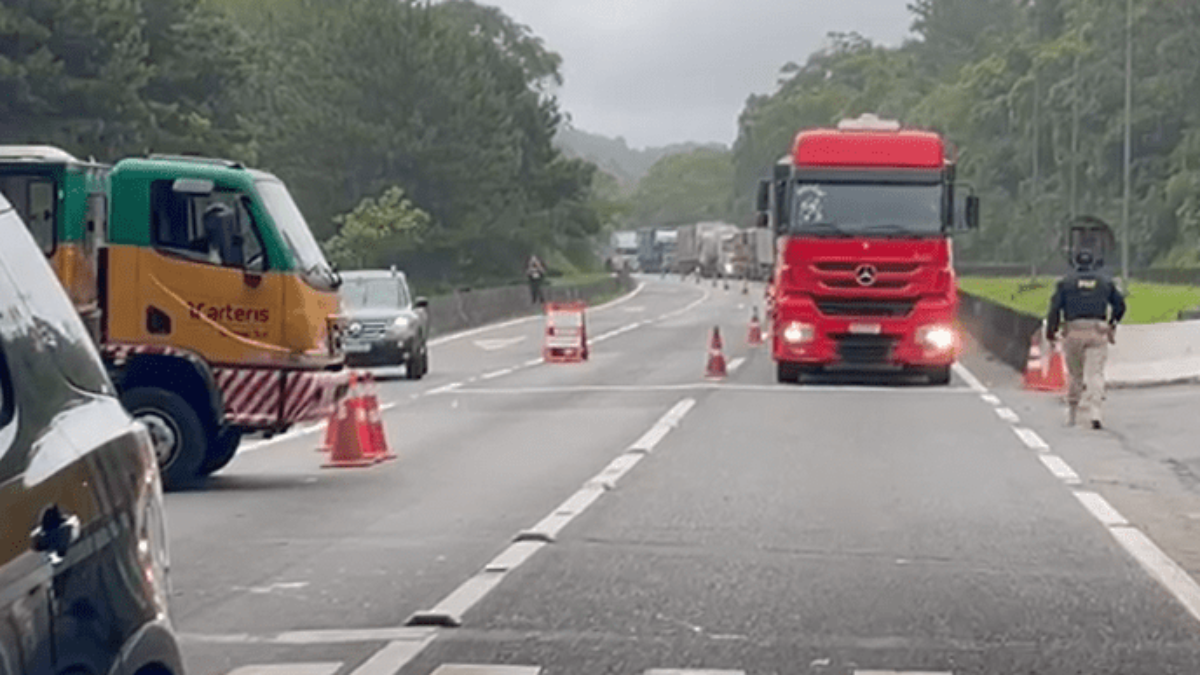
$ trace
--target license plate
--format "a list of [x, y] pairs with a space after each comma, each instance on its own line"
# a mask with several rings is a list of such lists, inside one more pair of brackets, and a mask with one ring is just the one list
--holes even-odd
[[881, 325], [873, 323], [855, 323], [850, 325], [849, 330], [851, 334], [866, 335], [879, 335], [881, 332]]
[[346, 353], [364, 353], [370, 351], [370, 343], [347, 343], [342, 347]]

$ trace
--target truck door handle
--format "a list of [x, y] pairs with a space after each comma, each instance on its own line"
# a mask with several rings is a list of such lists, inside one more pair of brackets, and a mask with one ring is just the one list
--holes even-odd
[[65, 557], [71, 546], [80, 538], [80, 522], [77, 516], [63, 513], [57, 505], [52, 505], [43, 511], [39, 526], [31, 532], [31, 539], [32, 547], [35, 551], [48, 553], [59, 558]]

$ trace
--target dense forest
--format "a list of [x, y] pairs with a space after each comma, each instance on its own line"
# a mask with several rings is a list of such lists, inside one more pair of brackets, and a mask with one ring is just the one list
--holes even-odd
[[563, 116], [551, 91], [560, 81], [560, 57], [498, 10], [459, 0], [433, 4], [411, 0], [259, 0], [6, 0], [0, 4], [0, 143], [49, 143], [104, 162], [146, 152], [189, 153], [232, 158], [272, 171], [286, 181], [333, 259], [344, 267], [398, 264], [425, 281], [481, 283], [520, 277], [525, 258], [535, 250], [562, 272], [595, 264], [591, 243], [607, 207], [593, 203], [594, 164], [564, 157], [551, 143]]
[[[751, 97], [741, 116], [733, 157], [737, 183], [734, 212], [751, 210], [755, 183], [786, 150], [795, 130], [869, 112], [945, 132], [958, 148], [962, 177], [975, 185], [984, 200], [982, 232], [963, 238], [956, 249], [964, 260], [1040, 263], [1060, 255], [1060, 236], [1074, 214], [1093, 214], [1119, 228], [1122, 218], [1127, 0], [914, 0], [911, 5], [915, 38], [899, 48], [883, 48], [855, 34], [832, 35], [829, 48], [782, 69], [780, 89], [770, 95]], [[1132, 0], [1133, 54], [1130, 267], [1196, 265], [1200, 260], [1200, 111], [1194, 103], [1200, 80], [1200, 4], [1192, 0]]]

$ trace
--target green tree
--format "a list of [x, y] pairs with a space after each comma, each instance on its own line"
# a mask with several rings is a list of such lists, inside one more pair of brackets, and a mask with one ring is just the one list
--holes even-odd
[[377, 198], [366, 198], [349, 213], [336, 217], [339, 232], [324, 243], [324, 247], [332, 263], [347, 269], [387, 266], [418, 248], [431, 223], [429, 215], [415, 206], [406, 196], [402, 188], [394, 186], [386, 190]]
[[692, 222], [730, 219], [733, 193], [733, 169], [730, 152], [708, 149], [701, 149], [688, 153], [668, 156], [655, 163], [640, 183], [632, 199], [631, 226], [638, 227], [684, 224]]

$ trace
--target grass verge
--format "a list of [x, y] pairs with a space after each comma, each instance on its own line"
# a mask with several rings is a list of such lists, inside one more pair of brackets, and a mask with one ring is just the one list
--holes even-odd
[[[983, 297], [1015, 310], [1035, 316], [1045, 316], [1057, 279], [1050, 277], [993, 278], [989, 277], [961, 277], [958, 285], [963, 291]], [[1124, 323], [1131, 324], [1146, 324], [1167, 322], [1177, 320], [1179, 312], [1200, 307], [1200, 288], [1192, 286], [1179, 286], [1133, 281], [1126, 297], [1128, 308]]]

